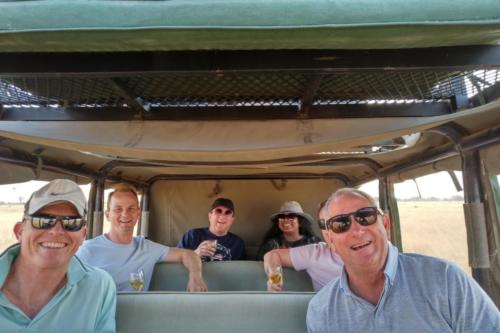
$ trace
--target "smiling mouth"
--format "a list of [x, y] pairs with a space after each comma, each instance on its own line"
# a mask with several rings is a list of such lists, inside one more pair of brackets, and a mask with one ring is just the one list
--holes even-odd
[[360, 243], [352, 246], [351, 247], [352, 250], [356, 251], [361, 249], [364, 248], [372, 243], [371, 241], [367, 241], [367, 242]]
[[40, 243], [40, 245], [45, 248], [53, 249], [57, 249], [66, 247], [67, 245], [66, 243], [58, 242], [44, 242]]

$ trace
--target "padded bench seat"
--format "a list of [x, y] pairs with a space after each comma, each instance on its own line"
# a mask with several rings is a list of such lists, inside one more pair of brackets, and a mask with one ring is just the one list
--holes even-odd
[[298, 293], [240, 292], [236, 293], [218, 292], [199, 293], [147, 292], [119, 292], [117, 296], [117, 332], [132, 332], [136, 333], [161, 332], [191, 333], [202, 332], [222, 332], [251, 333], [260, 332], [285, 333], [306, 332], [306, 315], [308, 303], [315, 293]]
[[[203, 276], [209, 291], [266, 291], [267, 286], [266, 283], [267, 279], [264, 271], [262, 262], [254, 261], [224, 261], [220, 262], [208, 262], [203, 264]], [[188, 273], [182, 264], [176, 263], [158, 263], [155, 267], [149, 290], [152, 291], [185, 291], [188, 279]], [[310, 277], [305, 271], [297, 271], [288, 268], [284, 268], [283, 277], [283, 291], [311, 292], [314, 291]]]

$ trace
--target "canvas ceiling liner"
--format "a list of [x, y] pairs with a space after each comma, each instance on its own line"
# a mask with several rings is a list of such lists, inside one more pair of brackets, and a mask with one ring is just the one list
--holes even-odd
[[484, 165], [487, 171], [489, 172], [490, 176], [496, 175], [500, 175], [500, 145], [495, 145], [497, 146], [488, 147], [482, 150], [481, 153], [481, 157]]
[[500, 40], [500, 3], [496, 0], [441, 0], [427, 1], [423, 6], [421, 0], [365, 0], [361, 1], [341, 0], [279, 0], [269, 1], [223, 0], [215, 1], [203, 0], [127, 1], [105, 0], [39, 0], [35, 1], [0, 1], [0, 49], [4, 52], [82, 52], [137, 51], [287, 49], [376, 49], [499, 44]]
[[145, 160], [211, 162], [239, 162], [243, 165], [258, 161], [271, 161], [317, 154], [324, 151], [343, 150], [347, 148], [370, 144], [407, 134], [419, 132], [450, 122], [478, 118], [484, 120], [486, 124], [500, 123], [499, 100], [483, 106], [443, 116], [415, 118], [314, 119], [308, 120], [229, 121], [209, 121], [205, 122], [189, 121], [117, 121], [103, 122], [61, 121], [57, 122], [45, 121], [27, 121], [23, 122], [9, 121], [0, 122], [0, 136], [15, 140], [115, 158], [127, 158]]

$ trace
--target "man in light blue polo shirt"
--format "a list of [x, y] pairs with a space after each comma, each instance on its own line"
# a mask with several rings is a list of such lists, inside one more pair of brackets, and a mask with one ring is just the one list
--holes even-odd
[[0, 257], [0, 332], [115, 332], [116, 290], [112, 278], [104, 271], [85, 265], [73, 255], [83, 241], [86, 233], [85, 222], [86, 199], [81, 189], [72, 181], [60, 179], [49, 183], [34, 193], [26, 204], [23, 220], [15, 225], [14, 231], [19, 243], [8, 248]]
[[[111, 225], [109, 233], [85, 241], [78, 251], [77, 256], [84, 262], [90, 265], [101, 268], [110, 274], [116, 284], [116, 290], [121, 291], [148, 290], [153, 275], [155, 264], [159, 262], [181, 262], [189, 272], [186, 290], [193, 292], [208, 291], [202, 276], [202, 264], [200, 258], [191, 250], [172, 248], [146, 239], [142, 236], [134, 236], [134, 228], [141, 213], [137, 192], [132, 186], [125, 184], [118, 184], [108, 197], [107, 207], [105, 214]], [[139, 275], [139, 283], [133, 287], [130, 279], [131, 273]]]
[[475, 281], [455, 265], [443, 260], [422, 255], [398, 253], [397, 248], [388, 243], [389, 225], [389, 218], [380, 212], [373, 198], [361, 191], [347, 188], [338, 190], [327, 201], [326, 227], [328, 228], [327, 241], [337, 252], [344, 261], [344, 269], [340, 278], [333, 280], [321, 290], [310, 302], [307, 315], [308, 332], [479, 332], [500, 332], [500, 313], [492, 301]]

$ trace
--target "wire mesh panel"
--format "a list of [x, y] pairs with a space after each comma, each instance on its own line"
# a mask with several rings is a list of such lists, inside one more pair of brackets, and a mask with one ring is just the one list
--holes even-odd
[[389, 101], [400, 100], [429, 101], [446, 100], [458, 95], [470, 97], [491, 86], [500, 80], [499, 70], [479, 70], [466, 72], [432, 71], [396, 71], [361, 73], [357, 72], [337, 73], [324, 78], [317, 94], [316, 102], [322, 104], [328, 104], [328, 102], [351, 101]]
[[[201, 108], [215, 106], [221, 107], [228, 106], [276, 106], [299, 105], [307, 91], [312, 103], [323, 105], [343, 103], [358, 103], [396, 101], [422, 102], [448, 100], [455, 96], [474, 96], [500, 81], [500, 70], [446, 71], [432, 71], [386, 70], [381, 71], [323, 72], [319, 73], [303, 72], [259, 72], [195, 73], [144, 75], [138, 75], [123, 77], [88, 77], [83, 76], [60, 77], [26, 77], [4, 78], [0, 79], [0, 102], [3, 106], [20, 105], [25, 107], [36, 106], [90, 107], [94, 108], [107, 107], [130, 108], [128, 101], [139, 98], [144, 103], [159, 107], [180, 107], [185, 106]], [[117, 82], [122, 89], [117, 89]]]
[[116, 106], [124, 103], [123, 98], [116, 93], [108, 81], [109, 79], [102, 78], [68, 77], [35, 77], [17, 78], [8, 78], [0, 80], [0, 103], [7, 105], [11, 104], [16, 105], [37, 105], [44, 106], [48, 105], [61, 106]]
[[261, 74], [235, 73], [227, 74], [220, 73], [216, 74], [177, 75], [158, 77], [133, 77], [125, 80], [129, 86], [133, 88], [134, 93], [153, 104], [160, 106], [231, 106], [244, 105], [248, 106], [261, 105], [266, 103], [287, 104], [297, 103], [308, 77], [303, 74], [290, 75], [286, 74]]

